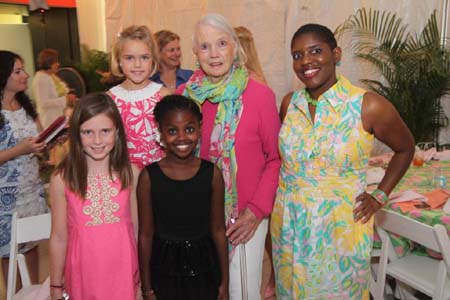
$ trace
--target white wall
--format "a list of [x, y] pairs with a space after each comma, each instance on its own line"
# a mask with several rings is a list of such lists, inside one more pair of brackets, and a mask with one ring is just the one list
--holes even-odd
[[105, 6], [105, 0], [76, 0], [78, 24], [80, 44], [88, 46], [91, 49], [95, 49], [103, 51], [107, 51], [106, 42]]
[[25, 68], [26, 72], [30, 75], [28, 82], [28, 95], [30, 95], [31, 84], [33, 75], [35, 72], [30, 30], [29, 29], [28, 24], [0, 24], [0, 49], [4, 50], [8, 50], [14, 52], [18, 54], [24, 59], [25, 63]]
[[[195, 68], [195, 61], [191, 49], [191, 38], [195, 24], [202, 15], [208, 12], [215, 12], [223, 14], [233, 26], [245, 25], [253, 32], [262, 65], [269, 84], [274, 90], [279, 103], [286, 93], [300, 86], [299, 81], [292, 72], [290, 52], [290, 40], [297, 28], [306, 23], [320, 23], [329, 27], [333, 30], [351, 14], [362, 7], [392, 11], [405, 20], [409, 25], [410, 30], [418, 33], [434, 9], [438, 12], [438, 24], [441, 24], [441, 15], [444, 0], [321, 0], [169, 0], [76, 0], [85, 6], [87, 2], [104, 2], [105, 6], [104, 18], [106, 26], [106, 35], [105, 48], [109, 49], [118, 33], [127, 26], [134, 24], [146, 24], [153, 32], [163, 29], [171, 30], [179, 34], [181, 38], [181, 45], [184, 56], [183, 66], [191, 69]], [[372, 78], [377, 76], [369, 66], [355, 62], [349, 50], [348, 40], [344, 39], [339, 42], [344, 51], [342, 64], [338, 71], [357, 84], [360, 78]], [[85, 10], [86, 24], [91, 24], [94, 20], [100, 24], [102, 12], [95, 15], [95, 10], [102, 7], [90, 3], [90, 8]], [[85, 34], [81, 31], [94, 31], [95, 25], [80, 27], [80, 39]], [[450, 142], [450, 126], [441, 138]], [[450, 115], [450, 100], [444, 102], [448, 115]], [[84, 17], [79, 13], [79, 23], [84, 23]]]

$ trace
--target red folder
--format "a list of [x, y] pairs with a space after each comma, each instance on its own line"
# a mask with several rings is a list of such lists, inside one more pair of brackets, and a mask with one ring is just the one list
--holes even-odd
[[64, 116], [60, 116], [44, 130], [40, 133], [38, 137], [37, 142], [43, 142], [47, 143], [51, 141], [57, 134], [65, 128], [68, 122], [68, 118]]

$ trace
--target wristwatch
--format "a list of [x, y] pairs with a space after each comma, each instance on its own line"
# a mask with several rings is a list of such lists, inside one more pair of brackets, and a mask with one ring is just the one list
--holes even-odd
[[70, 298], [68, 293], [64, 292], [63, 291], [62, 297], [57, 300], [69, 300]]

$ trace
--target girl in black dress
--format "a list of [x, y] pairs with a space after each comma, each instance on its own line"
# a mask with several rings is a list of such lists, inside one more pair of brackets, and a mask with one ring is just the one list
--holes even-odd
[[197, 105], [188, 98], [178, 95], [171, 95], [163, 98], [156, 106], [154, 112], [161, 136], [161, 143], [167, 152], [165, 158], [144, 168], [139, 178], [137, 190], [139, 226], [138, 244], [142, 294], [145, 300], [174, 300], [181, 299], [205, 300], [228, 299], [228, 255], [224, 216], [224, 185], [221, 171], [210, 162], [197, 158], [195, 153], [200, 136], [201, 113]]

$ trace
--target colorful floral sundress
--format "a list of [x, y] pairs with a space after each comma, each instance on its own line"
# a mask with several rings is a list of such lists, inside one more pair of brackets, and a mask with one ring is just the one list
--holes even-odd
[[361, 111], [362, 101], [365, 91], [354, 86], [344, 77], [339, 77], [337, 83], [320, 97], [316, 110], [315, 123], [312, 122], [305, 97], [305, 89], [294, 93], [281, 129], [279, 139], [279, 146], [282, 162], [279, 185], [271, 225], [273, 244], [273, 254], [277, 283], [277, 299], [308, 299], [312, 300], [329, 299], [369, 299], [370, 259], [373, 233], [372, 222], [365, 224], [355, 223], [352, 214], [356, 196], [365, 191], [368, 160], [373, 144], [373, 136], [364, 130], [361, 121]]

